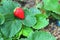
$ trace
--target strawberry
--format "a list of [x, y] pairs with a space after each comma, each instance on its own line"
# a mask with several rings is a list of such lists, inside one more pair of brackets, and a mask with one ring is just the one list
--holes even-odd
[[14, 11], [14, 16], [18, 17], [16, 18], [24, 19], [25, 15], [24, 17], [24, 10], [23, 9], [18, 7], [18, 9], [17, 7]]

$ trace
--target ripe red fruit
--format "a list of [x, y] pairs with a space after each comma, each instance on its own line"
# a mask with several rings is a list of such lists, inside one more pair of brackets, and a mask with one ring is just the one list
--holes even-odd
[[17, 7], [14, 11], [14, 16], [18, 17], [16, 18], [24, 19], [25, 15], [24, 17], [24, 10], [23, 9], [18, 7], [18, 9]]

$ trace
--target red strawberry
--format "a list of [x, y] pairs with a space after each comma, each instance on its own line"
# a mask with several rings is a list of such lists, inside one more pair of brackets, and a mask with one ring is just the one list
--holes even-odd
[[24, 10], [23, 9], [18, 7], [18, 9], [17, 7], [14, 11], [14, 14], [17, 18], [24, 19], [25, 15], [24, 17]]

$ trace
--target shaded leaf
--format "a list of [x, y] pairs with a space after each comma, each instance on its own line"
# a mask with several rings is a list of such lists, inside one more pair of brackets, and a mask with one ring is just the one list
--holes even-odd
[[51, 13], [52, 17], [56, 19], [60, 20], [60, 15], [53, 13]]
[[42, 31], [37, 31], [34, 33], [33, 34], [30, 38], [29, 36], [29, 40], [39, 40], [37, 39], [42, 40], [56, 40], [56, 38], [48, 32]]
[[5, 21], [4, 15], [0, 14], [0, 25], [2, 25]]
[[23, 21], [22, 21], [24, 25], [26, 25], [28, 27], [33, 27], [36, 23], [36, 18], [33, 16], [27, 15]]
[[21, 40], [29, 40], [26, 38], [20, 38], [22, 39], [18, 39]]
[[6, 22], [2, 25], [1, 32], [2, 32], [4, 36], [9, 37], [14, 37], [12, 36], [16, 35], [17, 31], [18, 33], [20, 29], [21, 30], [22, 25], [20, 20], [14, 19], [16, 20]]
[[9, 14], [13, 13], [13, 12], [16, 7], [20, 7], [20, 4], [14, 1], [9, 0], [5, 0], [1, 2], [2, 6], [0, 6], [0, 14], [1, 12], [4, 16], [4, 14]]
[[30, 11], [30, 13], [31, 11], [33, 16], [34, 14], [34, 16], [38, 14], [41, 14], [40, 10], [36, 8], [33, 8], [33, 7], [29, 9]]

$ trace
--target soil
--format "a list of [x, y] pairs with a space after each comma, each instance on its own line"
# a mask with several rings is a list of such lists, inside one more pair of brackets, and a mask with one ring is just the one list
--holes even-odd
[[[51, 22], [47, 27], [42, 30], [44, 30], [48, 31], [58, 39], [56, 40], [60, 40], [60, 27], [56, 26], [55, 22]], [[43, 0], [24, 0], [20, 1], [18, 0], [14, 0], [20, 3], [21, 5], [29, 8], [33, 7], [36, 3], [36, 1], [41, 2]], [[24, 1], [24, 2], [23, 3], [23, 1]]]
[[56, 24], [52, 22], [53, 23], [49, 24], [47, 28], [44, 28], [44, 30], [48, 31], [58, 39], [56, 40], [60, 40], [60, 27], [56, 26]]

